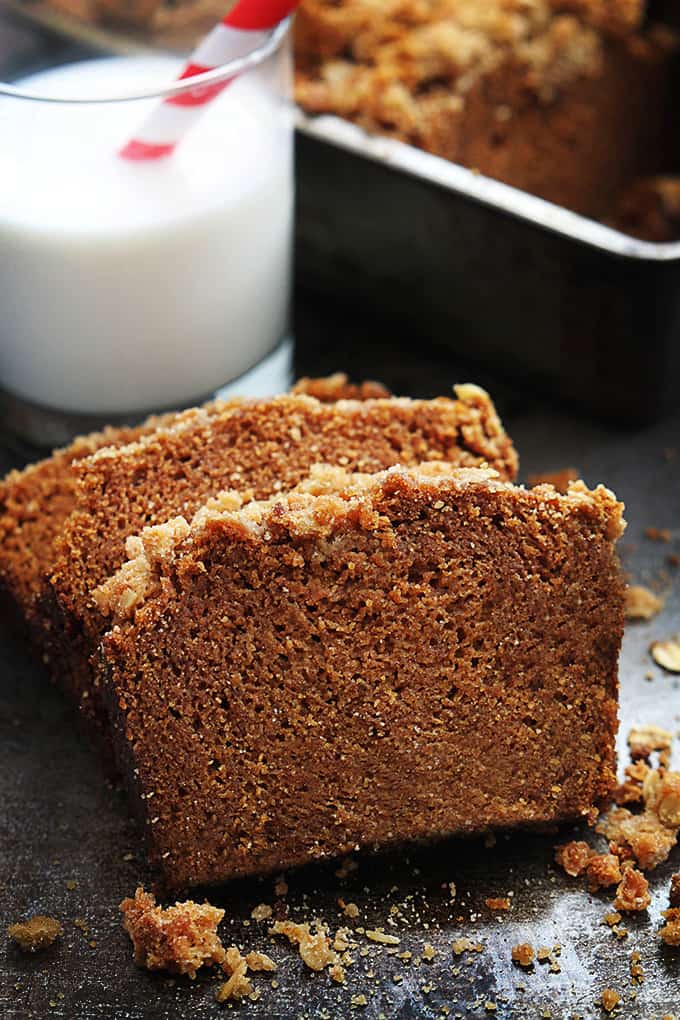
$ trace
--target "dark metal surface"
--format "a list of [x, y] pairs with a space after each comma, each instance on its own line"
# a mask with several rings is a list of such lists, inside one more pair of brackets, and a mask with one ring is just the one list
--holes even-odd
[[[269, 975], [254, 978], [262, 999], [236, 1007], [241, 1014], [262, 1020], [360, 1016], [425, 1020], [433, 1017], [566, 1018], [603, 1016], [596, 1002], [605, 986], [616, 989], [624, 999], [620, 1016], [646, 1020], [677, 1010], [680, 1002], [680, 952], [664, 948], [654, 934], [667, 901], [670, 873], [680, 868], [680, 852], [651, 875], [653, 902], [648, 912], [625, 921], [630, 934], [620, 942], [601, 921], [612, 900], [604, 894], [590, 895], [581, 883], [566, 878], [552, 863], [556, 835], [499, 836], [496, 847], [450, 839], [440, 846], [358, 858], [359, 868], [342, 881], [334, 875], [337, 862], [288, 875], [290, 890], [285, 900], [276, 900], [273, 879], [236, 883], [210, 895], [211, 901], [226, 908], [223, 941], [267, 950], [279, 964], [274, 990]], [[65, 934], [51, 949], [26, 957], [0, 936], [0, 1015], [12, 1020], [39, 1020], [51, 1016], [72, 1020], [164, 1018], [207, 1020], [231, 1009], [214, 1002], [214, 977], [172, 980], [135, 969], [116, 905], [140, 883], [151, 883], [121, 792], [108, 784], [99, 760], [78, 735], [70, 711], [40, 673], [6, 626], [0, 658], [0, 921], [3, 925], [40, 911], [61, 919]], [[618, 431], [554, 410], [520, 404], [496, 390], [522, 457], [522, 474], [575, 465], [591, 485], [603, 479], [626, 501], [629, 525], [621, 549], [632, 578], [671, 590], [663, 613], [649, 623], [628, 626], [621, 665], [622, 739], [632, 722], [652, 722], [678, 730], [680, 719], [679, 681], [653, 664], [646, 651], [651, 640], [680, 630], [680, 572], [667, 565], [668, 554], [680, 552], [680, 417], [638, 431]], [[273, 905], [275, 914], [305, 921], [321, 915], [332, 927], [383, 926], [400, 937], [398, 951], [420, 956], [427, 941], [437, 950], [432, 963], [407, 962], [358, 934], [346, 987], [334, 986], [326, 974], [310, 974], [287, 942], [266, 938], [267, 923], [249, 921], [250, 910], [261, 901]], [[410, 358], [407, 351], [367, 349], [360, 334], [342, 350], [351, 366], [363, 355], [366, 374], [412, 380], [411, 392], [445, 392], [458, 371], [445, 361]], [[562, 947], [559, 975], [540, 965], [525, 975], [510, 963], [510, 947], [520, 941]], [[326, 350], [302, 343], [299, 368], [305, 372], [345, 362], [327, 319]], [[628, 964], [632, 950], [640, 951], [646, 978], [633, 997]], [[484, 906], [484, 898], [514, 893], [509, 914], [493, 914]], [[647, 526], [675, 529], [673, 544], [650, 542], [642, 533]], [[452, 941], [464, 936], [482, 944], [481, 952], [453, 956]], [[358, 904], [361, 917], [348, 923], [337, 903], [338, 896]], [[303, 336], [320, 324], [299, 317]], [[5, 450], [2, 471], [19, 454]], [[352, 1005], [352, 997], [364, 994], [368, 1005]], [[85, 919], [87, 935], [74, 925], [75, 918]], [[457, 897], [452, 901], [447, 883], [456, 883]]]

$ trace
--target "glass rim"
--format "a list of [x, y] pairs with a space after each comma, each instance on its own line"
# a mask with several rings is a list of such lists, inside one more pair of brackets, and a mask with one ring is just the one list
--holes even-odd
[[[72, 96], [53, 96], [18, 87], [0, 80], [0, 96], [26, 101], [76, 106], [81, 105], [99, 105], [155, 99], [161, 100], [191, 92], [199, 88], [220, 84], [227, 79], [241, 75], [259, 66], [276, 53], [287, 36], [292, 20], [290, 15], [270, 31], [262, 42], [246, 55], [199, 74], [173, 82], [163, 88], [157, 86], [109, 95], [93, 97]], [[163, 53], [151, 51], [150, 56], [167, 56]], [[101, 59], [115, 58], [115, 53]], [[95, 56], [86, 59], [100, 59]]]

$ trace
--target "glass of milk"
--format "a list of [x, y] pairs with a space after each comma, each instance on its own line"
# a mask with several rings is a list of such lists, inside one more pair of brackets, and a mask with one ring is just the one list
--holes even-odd
[[[152, 411], [185, 407], [228, 392], [260, 395], [285, 390], [290, 382], [292, 344], [288, 337], [293, 199], [293, 135], [288, 32], [283, 25], [250, 58], [253, 68], [235, 79], [212, 101], [170, 157], [142, 162], [123, 160], [118, 152], [163, 96], [196, 87], [205, 76], [174, 84], [184, 61], [159, 55], [98, 58], [49, 68], [0, 87], [0, 402], [4, 426], [40, 445], [54, 445], [107, 422], [135, 421]], [[233, 76], [233, 65], [219, 69], [225, 79]]]

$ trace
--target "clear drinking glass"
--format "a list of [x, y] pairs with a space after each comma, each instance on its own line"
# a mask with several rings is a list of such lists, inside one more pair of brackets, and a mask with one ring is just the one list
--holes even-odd
[[[50, 68], [0, 88], [0, 406], [4, 426], [40, 445], [54, 445], [107, 422], [133, 421], [150, 412], [198, 404], [225, 387], [254, 395], [284, 391], [290, 384], [292, 345], [288, 335], [293, 213], [293, 125], [288, 24], [282, 24], [247, 57], [193, 78], [174, 82], [184, 62], [176, 57], [155, 55], [107, 57]], [[229, 79], [229, 85], [211, 102], [171, 156], [142, 163], [121, 159], [119, 150], [161, 100]]]

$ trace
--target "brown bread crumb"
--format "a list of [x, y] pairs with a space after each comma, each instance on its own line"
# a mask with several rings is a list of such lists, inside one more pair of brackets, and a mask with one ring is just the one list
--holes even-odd
[[328, 974], [335, 983], [341, 984], [345, 984], [345, 972], [343, 966], [340, 964], [334, 964], [329, 967]]
[[134, 959], [137, 965], [152, 970], [165, 969], [172, 973], [188, 975], [192, 980], [201, 966], [214, 964], [221, 965], [227, 957], [216, 928], [224, 917], [224, 911], [207, 903], [198, 904], [190, 900], [164, 909], [156, 905], [155, 897], [138, 886], [134, 898], [123, 899], [120, 908], [124, 916], [123, 925], [132, 940], [134, 949]]
[[640, 619], [649, 620], [661, 611], [664, 605], [664, 600], [657, 596], [646, 587], [639, 585], [628, 586], [626, 591], [625, 614], [628, 619]]
[[656, 663], [668, 672], [676, 673], [680, 673], [680, 636], [676, 636], [665, 641], [655, 641], [650, 647], [652, 657]]
[[347, 918], [354, 919], [360, 917], [360, 912], [358, 906], [353, 902], [346, 903], [342, 898], [338, 898], [338, 904]]
[[[598, 823], [596, 830], [618, 846], [630, 849], [640, 867], [644, 870], [651, 870], [667, 859], [677, 840], [677, 830], [666, 826], [661, 821], [656, 811], [649, 809], [640, 814], [633, 814], [625, 808], [616, 808], [611, 811]], [[671, 799], [668, 803], [672, 806], [675, 800]]]
[[516, 964], [524, 968], [530, 967], [533, 963], [535, 956], [534, 950], [531, 944], [527, 943], [521, 943], [512, 947], [511, 953], [512, 961]]
[[631, 953], [630, 962], [630, 974], [633, 984], [642, 984], [644, 981], [644, 972], [641, 961], [641, 954], [635, 951]]
[[24, 952], [34, 952], [50, 946], [62, 933], [61, 924], [53, 917], [42, 915], [35, 915], [27, 920], [14, 923], [7, 928], [7, 934]]
[[251, 918], [257, 921], [265, 920], [271, 917], [273, 912], [272, 907], [266, 904], [262, 903], [254, 908], [251, 912]]
[[628, 735], [628, 744], [631, 757], [634, 761], [640, 759], [648, 759], [653, 752], [671, 749], [672, 735], [669, 731], [655, 725], [649, 725], [632, 727]]
[[672, 540], [672, 535], [669, 529], [660, 529], [656, 527], [647, 527], [644, 532], [645, 536], [651, 541], [668, 543]]
[[389, 945], [399, 945], [400, 939], [396, 936], [387, 934], [380, 928], [375, 930], [371, 929], [366, 930], [365, 935], [371, 941], [382, 944]]
[[221, 965], [224, 970], [229, 976], [228, 980], [220, 985], [217, 989], [215, 995], [216, 1000], [220, 1003], [231, 1000], [237, 1000], [253, 994], [254, 990], [251, 981], [247, 976], [248, 962], [241, 954], [237, 947], [231, 947], [226, 950], [225, 957]]
[[610, 988], [605, 988], [602, 993], [601, 998], [601, 1004], [603, 1009], [607, 1012], [612, 1012], [621, 1001], [620, 995], [614, 990]]
[[337, 954], [331, 947], [329, 938], [319, 922], [315, 922], [313, 933], [308, 923], [300, 924], [289, 921], [276, 921], [270, 930], [269, 935], [285, 935], [291, 943], [298, 946], [300, 956], [307, 967], [316, 971], [321, 971], [327, 966], [336, 964], [338, 960]]
[[589, 861], [586, 870], [590, 888], [594, 891], [600, 888], [615, 885], [621, 882], [622, 876], [619, 859], [613, 854], [595, 854]]
[[671, 907], [680, 907], [680, 873], [672, 875], [669, 896], [669, 902]]
[[509, 911], [512, 903], [508, 897], [501, 897], [499, 898], [489, 898], [485, 899], [485, 905], [492, 911]]
[[624, 769], [626, 779], [614, 790], [613, 799], [617, 805], [621, 806], [630, 803], [640, 803], [644, 802], [643, 784], [651, 769], [643, 760], [635, 762]]
[[632, 865], [624, 866], [622, 879], [616, 891], [614, 906], [618, 911], [627, 912], [637, 912], [646, 910], [652, 901], [649, 892], [649, 885], [645, 876]]
[[661, 913], [666, 922], [657, 934], [668, 946], [680, 946], [680, 908], [676, 907], [672, 907]]
[[277, 970], [277, 965], [267, 954], [257, 951], [251, 951], [246, 955], [245, 959], [249, 969], [254, 972], [258, 972], [262, 971], [269, 972], [273, 972]]
[[589, 845], [583, 841], [570, 841], [569, 843], [556, 847], [555, 858], [556, 862], [560, 865], [567, 874], [573, 877], [577, 877], [584, 873], [587, 867], [588, 863], [595, 853]]

